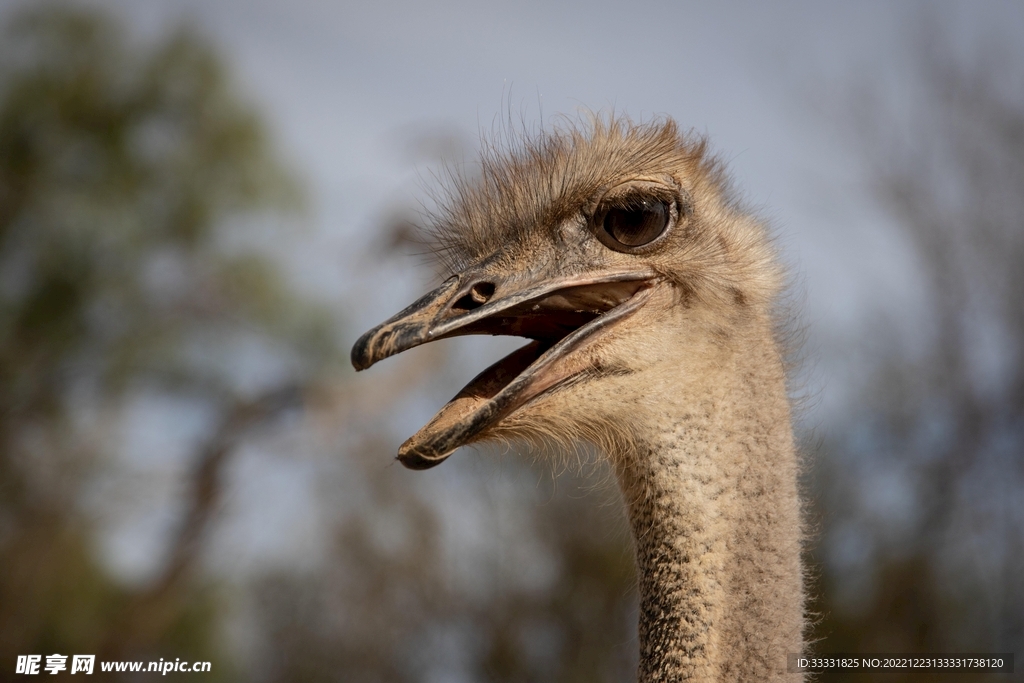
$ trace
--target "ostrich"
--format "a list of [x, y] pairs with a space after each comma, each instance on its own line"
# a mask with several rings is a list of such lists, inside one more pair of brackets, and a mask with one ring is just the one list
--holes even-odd
[[720, 163], [708, 153], [706, 141], [683, 133], [668, 119], [639, 124], [626, 119], [597, 120], [485, 150], [479, 175], [454, 180], [433, 225], [437, 251], [450, 276], [440, 286], [357, 340], [350, 357], [357, 371], [424, 342], [469, 334], [516, 335], [533, 340], [479, 374], [398, 450], [398, 460], [411, 469], [433, 468], [464, 444], [496, 439], [548, 440], [564, 447], [581, 442], [591, 443], [610, 459], [626, 505], [636, 552], [640, 603], [640, 681], [774, 681], [800, 678], [786, 672], [787, 654], [802, 652], [804, 599], [797, 469], [784, 367], [775, 314], [783, 276], [765, 227], [738, 206]]

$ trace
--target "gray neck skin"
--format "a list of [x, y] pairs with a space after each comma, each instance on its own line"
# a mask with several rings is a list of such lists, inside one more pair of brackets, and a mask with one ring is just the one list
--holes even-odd
[[743, 368], [720, 368], [733, 383], [701, 381], [703, 394], [682, 399], [686, 406], [668, 404], [658, 422], [672, 427], [618, 460], [618, 476], [625, 495], [637, 553], [640, 600], [640, 681], [800, 681], [802, 677], [786, 673], [786, 654], [802, 651], [803, 591], [800, 558], [800, 517], [796, 483], [797, 472], [788, 405], [779, 362], [768, 357], [746, 357]]

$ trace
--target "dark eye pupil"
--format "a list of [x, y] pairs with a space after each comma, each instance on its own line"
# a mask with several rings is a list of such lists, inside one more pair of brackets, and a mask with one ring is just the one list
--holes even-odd
[[605, 231], [618, 242], [626, 246], [642, 246], [652, 241], [663, 233], [667, 226], [669, 218], [668, 208], [664, 202], [650, 200], [644, 200], [635, 205], [627, 208], [612, 207], [605, 215], [603, 226]]

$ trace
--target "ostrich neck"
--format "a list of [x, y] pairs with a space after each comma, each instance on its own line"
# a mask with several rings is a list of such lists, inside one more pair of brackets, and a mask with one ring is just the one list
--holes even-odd
[[747, 681], [800, 680], [786, 672], [786, 654], [802, 651], [803, 591], [800, 563], [800, 516], [796, 482], [797, 472], [788, 405], [780, 362], [772, 347], [766, 353], [740, 353], [688, 384], [684, 377], [672, 386], [685, 388], [660, 404], [663, 413], [653, 418], [657, 425], [631, 454], [618, 459], [618, 473], [625, 495], [637, 553], [640, 601], [640, 682], [656, 681]]

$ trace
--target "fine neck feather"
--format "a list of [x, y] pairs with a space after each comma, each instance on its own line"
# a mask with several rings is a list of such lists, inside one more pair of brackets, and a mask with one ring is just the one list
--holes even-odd
[[718, 356], [699, 374], [690, 366], [677, 385], [684, 389], [663, 402], [647, 427], [649, 436], [616, 459], [618, 475], [626, 500], [637, 553], [640, 600], [640, 679], [641, 683], [653, 681], [794, 681], [794, 675], [786, 673], [786, 654], [801, 652], [803, 620], [803, 578], [800, 565], [801, 535], [796, 459], [782, 367], [773, 343], [738, 348], [726, 358]]

